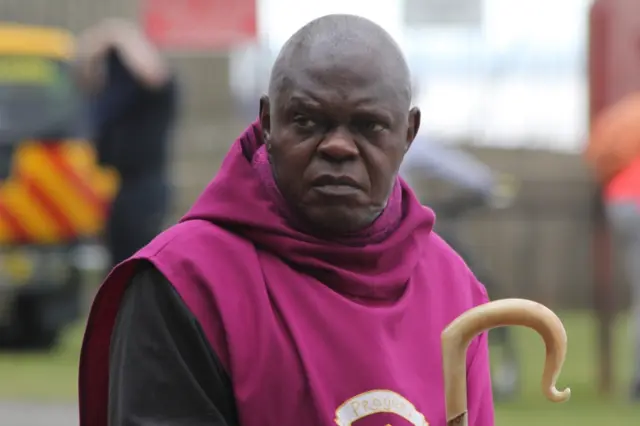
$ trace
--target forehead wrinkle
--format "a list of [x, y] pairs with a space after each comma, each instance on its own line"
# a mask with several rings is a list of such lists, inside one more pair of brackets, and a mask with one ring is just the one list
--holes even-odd
[[277, 95], [284, 107], [292, 106], [309, 107], [316, 109], [335, 109], [343, 106], [356, 109], [362, 112], [379, 112], [384, 111], [392, 115], [395, 109], [406, 112], [402, 105], [402, 95], [393, 90], [393, 85], [384, 82], [380, 83], [376, 80], [363, 81], [363, 85], [341, 84], [328, 84], [303, 74], [297, 80], [290, 80], [292, 84], [285, 90], [281, 90]]
[[[275, 103], [280, 99], [285, 99], [288, 93], [295, 91], [304, 92], [307, 97], [325, 98], [329, 96], [338, 96], [345, 100], [353, 98], [366, 98], [370, 101], [374, 100], [378, 102], [393, 103], [408, 109], [411, 98], [409, 87], [404, 79], [395, 73], [389, 71], [387, 67], [379, 66], [378, 62], [361, 62], [347, 58], [343, 58], [340, 63], [327, 64], [317, 61], [310, 65], [293, 66], [288, 68], [282, 67], [273, 73], [269, 90], [269, 95]], [[354, 62], [353, 66], [348, 62]]]

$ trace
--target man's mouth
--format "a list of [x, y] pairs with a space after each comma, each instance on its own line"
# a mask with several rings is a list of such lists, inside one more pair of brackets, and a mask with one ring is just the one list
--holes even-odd
[[353, 186], [347, 185], [323, 185], [319, 186], [314, 186], [313, 189], [317, 192], [323, 195], [328, 196], [337, 197], [352, 196], [360, 192], [360, 189]]
[[329, 186], [333, 185], [338, 186], [350, 186], [356, 188], [361, 189], [361, 185], [359, 184], [357, 180], [347, 175], [334, 175], [326, 174], [318, 177], [313, 180], [312, 183], [313, 186]]
[[312, 185], [314, 190], [319, 193], [326, 196], [340, 197], [341, 196], [352, 196], [362, 191], [361, 187], [355, 179], [345, 175], [323, 175], [313, 180]]

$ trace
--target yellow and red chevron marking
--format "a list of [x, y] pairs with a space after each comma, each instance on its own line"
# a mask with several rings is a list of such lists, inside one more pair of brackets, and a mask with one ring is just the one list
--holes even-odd
[[0, 184], [0, 244], [53, 244], [71, 240], [75, 238], [91, 237], [99, 234], [104, 227], [109, 206], [117, 188], [117, 178], [114, 172], [97, 166], [93, 149], [89, 144], [81, 141], [64, 141], [59, 143], [24, 142], [19, 145], [14, 157], [11, 176]]

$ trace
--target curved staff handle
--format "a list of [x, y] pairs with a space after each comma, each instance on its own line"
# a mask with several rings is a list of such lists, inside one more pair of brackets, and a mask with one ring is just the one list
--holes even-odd
[[551, 402], [564, 402], [568, 400], [571, 393], [569, 388], [559, 392], [555, 385], [566, 356], [567, 344], [566, 332], [560, 319], [548, 308], [538, 303], [522, 299], [503, 299], [478, 306], [464, 313], [454, 320], [442, 333], [442, 343], [443, 365], [446, 399], [447, 426], [468, 426], [467, 405], [467, 386], [466, 353], [471, 340], [482, 332], [498, 327], [516, 325], [531, 328], [540, 334], [546, 346], [546, 357], [542, 381], [542, 391]]

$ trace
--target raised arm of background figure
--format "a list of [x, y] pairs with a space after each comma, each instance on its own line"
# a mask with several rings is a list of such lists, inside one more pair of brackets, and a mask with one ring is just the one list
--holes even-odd
[[96, 25], [86, 30], [77, 38], [76, 49], [75, 67], [81, 83], [84, 89], [91, 91], [98, 90], [103, 83], [105, 72], [104, 62], [106, 54], [110, 46], [105, 29], [102, 25]]
[[117, 21], [113, 24], [113, 45], [119, 52], [124, 63], [130, 70], [135, 75], [140, 79], [142, 83], [151, 88], [156, 88], [163, 87], [167, 82], [170, 77], [170, 72], [165, 61], [156, 47], [148, 40], [139, 27], [132, 23], [124, 21]]
[[86, 51], [85, 55], [91, 55], [88, 57], [103, 57], [106, 51], [116, 48], [125, 66], [139, 79], [141, 83], [150, 88], [160, 88], [166, 84], [170, 76], [166, 63], [159, 52], [146, 37], [136, 24], [122, 19], [107, 19], [89, 30], [85, 34], [81, 48]]

